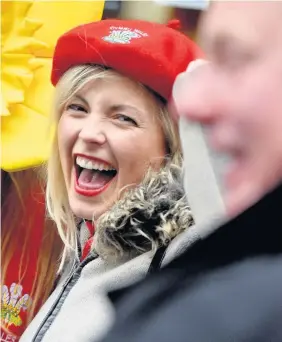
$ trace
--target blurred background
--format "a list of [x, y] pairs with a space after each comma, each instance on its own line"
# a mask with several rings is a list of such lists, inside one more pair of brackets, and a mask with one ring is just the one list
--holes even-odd
[[114, 17], [126, 19], [142, 19], [161, 23], [165, 23], [171, 19], [179, 19], [181, 22], [181, 30], [192, 38], [195, 38], [196, 28], [200, 13], [207, 8], [209, 1], [207, 0], [200, 0], [196, 1], [190, 0], [181, 0], [175, 1], [171, 0], [137, 1], [122, 1], [117, 0], [113, 1], [105, 1], [105, 5], [103, 14], [103, 18], [112, 18]]

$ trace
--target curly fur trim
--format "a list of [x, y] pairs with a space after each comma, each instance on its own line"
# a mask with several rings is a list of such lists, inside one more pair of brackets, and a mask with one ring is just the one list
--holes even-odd
[[154, 251], [161, 246], [166, 245], [175, 237], [193, 224], [193, 220], [190, 209], [186, 200], [181, 180], [181, 172], [178, 167], [168, 166], [157, 172], [149, 171], [142, 183], [138, 186], [125, 192], [122, 198], [107, 212], [97, 221], [94, 243], [93, 247], [100, 256], [105, 259], [117, 260], [123, 257], [130, 258], [151, 250]]

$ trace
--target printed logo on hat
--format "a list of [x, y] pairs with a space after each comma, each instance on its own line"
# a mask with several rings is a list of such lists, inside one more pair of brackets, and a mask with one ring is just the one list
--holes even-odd
[[139, 38], [148, 36], [148, 34], [136, 29], [132, 29], [127, 27], [117, 27], [111, 26], [110, 29], [111, 31], [109, 35], [102, 38], [104, 40], [111, 43], [126, 44], [130, 44], [132, 38], [133, 39], [139, 39]]

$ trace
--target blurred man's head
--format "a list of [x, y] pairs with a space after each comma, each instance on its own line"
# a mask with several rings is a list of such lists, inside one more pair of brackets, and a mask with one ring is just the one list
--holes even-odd
[[212, 147], [231, 156], [232, 162], [225, 179], [227, 194], [226, 203], [231, 215], [236, 214], [261, 196], [269, 189], [282, 179], [282, 2], [215, 2], [203, 17], [200, 29], [200, 39], [208, 58], [212, 63], [197, 70], [187, 77], [187, 87], [175, 97], [178, 112], [209, 127], [209, 137]]

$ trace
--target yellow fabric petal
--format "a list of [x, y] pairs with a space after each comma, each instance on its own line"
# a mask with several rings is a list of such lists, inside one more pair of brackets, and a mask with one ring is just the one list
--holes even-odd
[[50, 78], [52, 63], [52, 58], [36, 58], [36, 61], [40, 63], [41, 66], [35, 70], [33, 75], [33, 79], [29, 87], [29, 91], [25, 95], [25, 102], [24, 100], [25, 105], [34, 110], [38, 112], [38, 114], [43, 115], [46, 117], [49, 117], [52, 109], [53, 96], [54, 88], [50, 82]]
[[13, 1], [1, 2], [1, 28], [3, 33], [1, 37], [1, 79], [2, 87], [1, 92], [6, 104], [6, 108], [11, 112], [8, 106], [18, 103], [23, 103], [26, 91], [27, 91], [33, 77], [33, 68], [30, 62], [34, 57], [32, 53], [35, 48], [40, 49], [48, 47], [46, 43], [35, 38], [34, 34], [42, 25], [37, 19], [35, 23], [27, 17], [29, 11], [32, 7], [33, 1], [27, 1], [21, 2]]
[[12, 106], [11, 110], [13, 114], [9, 116], [1, 116], [1, 127], [2, 131], [1, 138], [2, 151], [1, 162], [1, 168], [7, 171], [19, 170], [37, 165], [39, 165], [47, 159], [51, 142], [50, 133], [48, 127], [48, 119], [22, 104]]
[[10, 115], [10, 113], [8, 109], [7, 104], [3, 95], [1, 91], [1, 111], [2, 115], [6, 116]]
[[28, 65], [30, 57], [29, 55], [19, 55], [16, 54], [12, 55], [2, 55], [1, 85], [2, 89], [1, 88], [2, 95], [6, 102], [13, 104], [23, 102], [24, 98], [24, 92], [28, 86], [28, 82], [24, 83], [21, 79], [21, 75], [31, 80], [33, 75]]
[[51, 1], [47, 2], [39, 1], [34, 3], [29, 12], [29, 16], [33, 18], [39, 18], [44, 24], [35, 32], [34, 37], [39, 40], [46, 42], [49, 48], [34, 51], [34, 55], [41, 57], [50, 57], [52, 56], [57, 37], [76, 26], [90, 22], [100, 20], [102, 16], [104, 7], [104, 1]]

